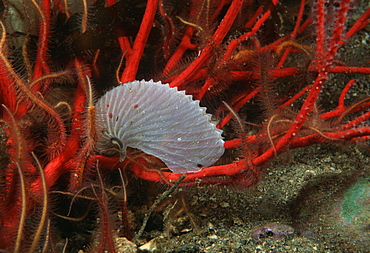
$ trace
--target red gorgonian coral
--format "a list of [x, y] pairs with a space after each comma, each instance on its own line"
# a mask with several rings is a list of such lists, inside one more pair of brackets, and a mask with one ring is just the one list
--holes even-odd
[[[352, 62], [340, 57], [339, 51], [369, 24], [370, 9], [365, 10], [353, 23], [347, 19], [356, 2], [348, 0], [333, 0], [297, 1], [287, 4], [278, 0], [266, 1], [243, 0], [175, 1], [152, 0], [146, 1], [122, 1], [108, 0], [86, 1], [71, 5], [66, 1], [32, 0], [28, 3], [7, 0], [2, 9], [0, 49], [0, 84], [1, 124], [7, 136], [8, 163], [4, 162], [1, 167], [1, 181], [0, 248], [19, 252], [25, 240], [30, 251], [46, 246], [42, 242], [48, 233], [48, 200], [51, 190], [81, 198], [80, 191], [90, 188], [92, 199], [97, 200], [102, 214], [102, 223], [107, 224], [106, 195], [103, 184], [90, 184], [91, 175], [101, 171], [123, 169], [144, 180], [172, 184], [182, 176], [163, 169], [164, 165], [156, 158], [131, 150], [125, 161], [119, 163], [119, 157], [104, 157], [95, 148], [98, 133], [94, 101], [112, 87], [134, 80], [153, 79], [185, 91], [201, 102], [219, 121], [218, 128], [224, 129], [226, 153], [216, 165], [188, 175], [182, 180], [181, 185], [212, 184], [236, 184], [248, 186], [257, 182], [261, 167], [267, 162], [290, 149], [326, 142], [341, 143], [366, 143], [370, 137], [369, 116], [370, 99], [365, 93], [358, 101], [347, 104], [345, 98], [358, 79], [370, 74], [369, 58]], [[331, 86], [339, 92], [335, 106], [320, 101], [321, 91]], [[27, 229], [26, 218], [41, 210], [32, 234]], [[114, 251], [113, 241], [103, 240], [102, 249]], [[111, 227], [105, 224], [102, 238], [109, 238]], [[347, 81], [345, 85], [335, 83], [339, 76]]]

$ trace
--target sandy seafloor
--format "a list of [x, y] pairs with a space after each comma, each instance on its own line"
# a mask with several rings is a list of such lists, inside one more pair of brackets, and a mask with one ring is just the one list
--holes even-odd
[[[323, 144], [291, 151], [292, 161], [288, 164], [276, 160], [264, 169], [263, 176], [259, 183], [246, 189], [227, 186], [206, 186], [182, 189], [189, 201], [188, 209], [197, 225], [200, 234], [196, 236], [186, 215], [179, 216], [177, 226], [184, 225], [181, 232], [168, 238], [161, 233], [153, 231], [145, 235], [154, 238], [148, 245], [156, 248], [155, 252], [304, 252], [370, 252], [370, 157], [368, 152], [358, 146], [346, 147], [341, 147], [330, 144]], [[271, 234], [257, 241], [252, 238], [253, 230], [257, 228], [275, 222], [291, 226], [295, 229], [294, 233], [280, 240], [274, 240]], [[357, 201], [349, 201], [350, 207], [362, 207], [354, 210], [353, 220], [347, 220], [340, 216], [345, 214], [340, 208], [346, 191], [348, 196], [357, 198]], [[360, 181], [360, 186], [366, 185], [364, 191], [352, 185]], [[348, 194], [354, 190], [355, 194]]]

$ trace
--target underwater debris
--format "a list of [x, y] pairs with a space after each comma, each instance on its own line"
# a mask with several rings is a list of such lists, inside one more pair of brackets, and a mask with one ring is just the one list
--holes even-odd
[[276, 223], [269, 223], [262, 227], [258, 228], [253, 231], [253, 239], [257, 241], [261, 239], [261, 238], [273, 236], [272, 237], [273, 240], [280, 240], [284, 238], [286, 236], [295, 232], [295, 229], [290, 226], [284, 224]]

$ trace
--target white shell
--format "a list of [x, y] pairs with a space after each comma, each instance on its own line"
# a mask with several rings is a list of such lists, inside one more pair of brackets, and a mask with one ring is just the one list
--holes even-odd
[[102, 134], [99, 138], [98, 149], [105, 155], [112, 155], [121, 151], [121, 162], [125, 157], [127, 147], [137, 148], [148, 154], [158, 157], [167, 165], [170, 170], [176, 173], [184, 173], [200, 171], [202, 167], [208, 167], [217, 161], [224, 152], [224, 143], [221, 136], [222, 130], [217, 129], [215, 124], [211, 120], [211, 115], [206, 113], [206, 108], [199, 106], [199, 101], [192, 100], [192, 96], [160, 82], [146, 81], [142, 80], [126, 83], [115, 88], [108, 92], [97, 102], [96, 107], [98, 122], [102, 123]]

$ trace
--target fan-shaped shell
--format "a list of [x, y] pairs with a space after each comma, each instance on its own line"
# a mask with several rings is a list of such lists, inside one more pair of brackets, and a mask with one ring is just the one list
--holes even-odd
[[105, 94], [96, 104], [97, 120], [103, 124], [102, 134], [99, 138], [98, 148], [104, 155], [112, 155], [120, 149], [122, 161], [125, 157], [127, 147], [137, 148], [148, 154], [158, 157], [166, 164], [171, 171], [179, 173], [195, 172], [216, 162], [224, 152], [224, 144], [221, 134], [222, 133], [211, 120], [211, 115], [206, 113], [206, 108], [200, 107], [198, 101], [194, 101], [190, 95], [186, 95], [184, 91], [180, 91], [160, 82], [146, 81], [142, 80], [126, 83], [115, 88]]

